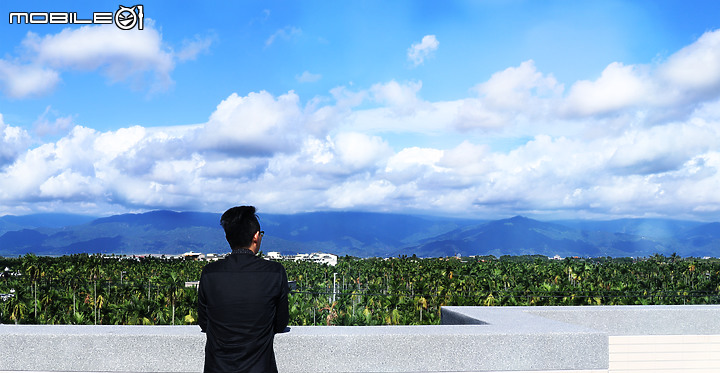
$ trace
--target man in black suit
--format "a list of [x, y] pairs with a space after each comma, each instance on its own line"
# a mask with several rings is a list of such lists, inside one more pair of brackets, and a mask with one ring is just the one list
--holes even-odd
[[201, 274], [198, 296], [198, 323], [207, 338], [205, 350], [204, 372], [278, 372], [273, 347], [274, 334], [284, 331], [289, 320], [288, 301], [289, 288], [285, 269], [280, 263], [264, 260], [256, 256], [262, 241], [263, 235], [253, 206], [238, 206], [228, 210], [221, 216], [221, 223], [232, 251], [226, 258], [206, 265]]

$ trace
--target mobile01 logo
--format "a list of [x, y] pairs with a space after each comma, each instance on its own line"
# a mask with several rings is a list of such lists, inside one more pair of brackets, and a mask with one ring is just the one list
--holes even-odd
[[144, 29], [144, 5], [127, 6], [119, 5], [118, 9], [114, 12], [93, 12], [91, 18], [79, 18], [77, 12], [9, 12], [9, 24], [114, 24], [122, 30], [130, 30], [136, 27], [139, 31]]

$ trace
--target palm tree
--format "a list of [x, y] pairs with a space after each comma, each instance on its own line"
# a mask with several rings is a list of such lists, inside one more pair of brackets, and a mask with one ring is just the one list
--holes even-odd
[[175, 320], [176, 300], [181, 298], [184, 293], [184, 284], [181, 284], [180, 273], [171, 270], [168, 277], [165, 278], [164, 288], [166, 293], [166, 299], [170, 302], [172, 309], [171, 323], [175, 326]]

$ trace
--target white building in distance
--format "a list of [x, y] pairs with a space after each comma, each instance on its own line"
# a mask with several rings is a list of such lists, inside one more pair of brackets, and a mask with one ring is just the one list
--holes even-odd
[[327, 264], [331, 266], [337, 266], [338, 256], [333, 254], [323, 253], [300, 254], [284, 256], [277, 252], [268, 252], [265, 256], [266, 259], [273, 260], [283, 260], [304, 261], [309, 261], [322, 264]]

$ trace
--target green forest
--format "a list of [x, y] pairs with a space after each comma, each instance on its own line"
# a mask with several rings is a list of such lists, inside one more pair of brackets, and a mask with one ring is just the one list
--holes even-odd
[[[295, 282], [290, 297], [290, 325], [404, 325], [439, 324], [441, 306], [499, 306], [713, 304], [720, 303], [720, 260], [655, 255], [647, 258], [572, 258], [553, 260], [541, 256], [445, 258], [421, 258], [403, 256], [389, 259], [340, 257], [337, 266], [305, 262], [283, 261], [289, 280]], [[11, 324], [183, 325], [196, 323], [197, 288], [185, 282], [197, 281], [206, 262], [180, 259], [120, 257], [82, 254], [58, 257], [28, 255], [12, 258], [0, 257], [0, 323]]]

